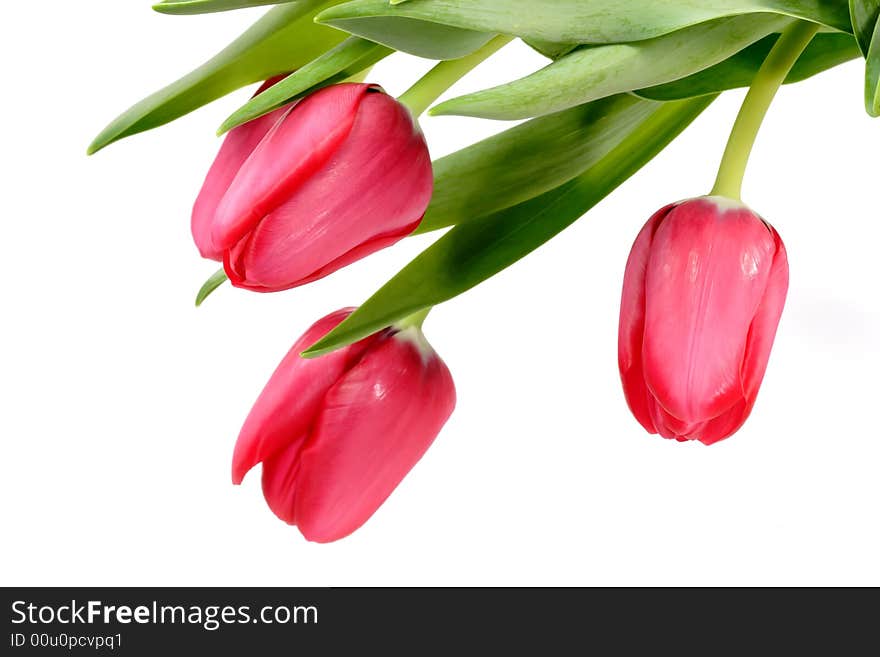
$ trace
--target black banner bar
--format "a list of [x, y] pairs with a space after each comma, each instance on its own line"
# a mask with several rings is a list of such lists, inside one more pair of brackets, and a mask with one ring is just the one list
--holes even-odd
[[0, 639], [1, 655], [191, 655], [343, 654], [355, 649], [366, 654], [467, 654], [513, 648], [516, 654], [634, 654], [638, 651], [663, 652], [691, 647], [707, 656], [737, 647], [759, 655], [769, 650], [789, 651], [800, 644], [816, 649], [824, 645], [835, 654], [858, 654], [878, 648], [877, 620], [880, 607], [875, 590], [650, 589], [441, 589], [177, 588], [1, 588], [5, 634]]

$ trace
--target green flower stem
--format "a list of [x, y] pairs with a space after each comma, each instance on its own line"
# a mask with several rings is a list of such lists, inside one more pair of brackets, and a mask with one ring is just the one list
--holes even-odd
[[394, 327], [401, 330], [411, 327], [421, 328], [426, 318], [433, 308], [433, 306], [429, 306], [410, 315], [394, 323]]
[[398, 98], [400, 102], [407, 106], [415, 117], [421, 116], [447, 89], [482, 62], [512, 40], [510, 36], [499, 35], [492, 39], [481, 48], [467, 56], [458, 59], [441, 61]]
[[369, 66], [361, 71], [349, 77], [344, 80], [345, 82], [358, 83], [363, 83], [372, 71], [373, 66]]
[[756, 74], [734, 124], [721, 162], [712, 194], [740, 200], [743, 178], [751, 151], [763, 120], [775, 95], [793, 66], [819, 29], [819, 24], [798, 20], [785, 29]]
[[[449, 88], [478, 65], [511, 41], [513, 37], [498, 34], [481, 48], [467, 56], [458, 59], [441, 61], [398, 98], [401, 103], [408, 107], [413, 116], [417, 118], [422, 114]], [[401, 330], [411, 327], [421, 328], [426, 318], [433, 308], [429, 306], [395, 322], [394, 327]]]

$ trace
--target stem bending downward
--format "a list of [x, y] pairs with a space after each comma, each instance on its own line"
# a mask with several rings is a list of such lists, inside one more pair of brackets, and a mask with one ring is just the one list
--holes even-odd
[[436, 65], [409, 89], [398, 97], [399, 101], [408, 107], [413, 115], [417, 117], [423, 113], [450, 87], [479, 64], [512, 40], [513, 37], [501, 35], [492, 39], [481, 48], [466, 56], [458, 59], [443, 61]]
[[742, 182], [752, 148], [765, 115], [775, 95], [795, 63], [819, 29], [819, 24], [798, 20], [789, 26], [779, 38], [755, 76], [732, 129], [720, 166], [712, 194], [740, 200]]

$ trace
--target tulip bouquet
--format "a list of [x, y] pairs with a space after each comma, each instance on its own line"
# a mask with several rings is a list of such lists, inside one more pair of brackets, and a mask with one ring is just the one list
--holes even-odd
[[[130, 108], [102, 131], [89, 148], [91, 153], [128, 136], [160, 126], [246, 85], [260, 83], [255, 95], [221, 125], [225, 139], [191, 211], [192, 235], [200, 256], [223, 263], [197, 294], [197, 305], [224, 283], [255, 292], [279, 292], [309, 283], [414, 233], [450, 229], [359, 307], [334, 311], [308, 328], [276, 369], [243, 425], [233, 456], [232, 479], [236, 483], [261, 462], [263, 489], [269, 508], [310, 540], [328, 543], [362, 526], [420, 459], [453, 411], [456, 393], [450, 372], [424, 336], [421, 325], [430, 310], [479, 284], [520, 259], [577, 220], [670, 143], [724, 90], [749, 87], [722, 158], [714, 188], [706, 194], [667, 205], [651, 217], [635, 240], [623, 280], [618, 353], [624, 393], [633, 415], [646, 430], [672, 439], [712, 444], [736, 433], [751, 412], [766, 368], [789, 284], [785, 246], [775, 228], [741, 201], [742, 176], [764, 115], [781, 84], [799, 81], [854, 58], [866, 59], [865, 98], [868, 113], [880, 115], [880, 0], [723, 0], [719, 1], [517, 0], [163, 0], [153, 8], [161, 13], [184, 15], [275, 5], [234, 42], [199, 68]], [[515, 38], [547, 56], [547, 65], [526, 77], [436, 104], [440, 94]], [[433, 162], [417, 119], [428, 110], [433, 114], [525, 121], [514, 127]], [[369, 77], [371, 66], [400, 50], [439, 62], [397, 99]]]

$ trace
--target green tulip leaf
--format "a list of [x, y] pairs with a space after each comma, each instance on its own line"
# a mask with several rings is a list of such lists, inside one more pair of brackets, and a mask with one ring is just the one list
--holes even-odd
[[[810, 20], [840, 31], [851, 32], [851, 21], [846, 3], [841, 0], [653, 0], [635, 2], [624, 0], [554, 0], [550, 3], [531, 0], [409, 0], [403, 3], [391, 3], [387, 0], [353, 0], [327, 10], [319, 16], [319, 21], [328, 23], [357, 35], [406, 51], [408, 43], [390, 43], [391, 38], [402, 38], [406, 29], [419, 30], [418, 22], [439, 24], [459, 29], [512, 35], [538, 41], [561, 43], [622, 43], [652, 38], [714, 19], [750, 13], [769, 13]], [[394, 21], [402, 23], [397, 33], [384, 40], [377, 38], [377, 30], [392, 32]]]
[[163, 125], [180, 117], [239, 88], [299, 68], [342, 41], [346, 37], [343, 33], [314, 23], [315, 14], [328, 5], [327, 0], [301, 0], [273, 8], [230, 45], [209, 61], [184, 77], [136, 104], [113, 121], [94, 139], [88, 150], [91, 154], [122, 138]]
[[457, 225], [416, 258], [335, 329], [305, 352], [306, 357], [318, 356], [359, 340], [414, 313], [453, 298], [501, 271], [543, 244], [579, 218], [654, 157], [712, 102], [712, 96], [651, 105], [655, 110], [634, 128], [607, 154], [570, 181], [542, 195], [498, 212]]
[[[456, 59], [467, 55], [485, 45], [495, 34], [486, 32], [460, 28], [436, 22], [426, 21], [405, 17], [376, 15], [351, 19], [345, 16], [336, 16], [333, 12], [334, 6], [317, 15], [316, 21], [384, 45], [390, 48], [426, 58], [439, 60]], [[387, 0], [380, 0], [386, 8], [390, 7]]]
[[677, 80], [721, 62], [744, 48], [788, 24], [791, 19], [771, 14], [752, 14], [715, 20], [641, 42], [598, 46], [584, 46], [554, 61], [541, 70], [513, 82], [446, 101], [430, 110], [433, 115], [461, 115], [504, 120], [520, 119], [552, 113], [607, 96]]
[[646, 102], [628, 94], [623, 94], [579, 106], [557, 113], [531, 120], [440, 159], [434, 162], [434, 191], [431, 202], [417, 232], [427, 232], [489, 214], [536, 197], [572, 179], [604, 157], [634, 129], [657, 110], [657, 103]]
[[296, 0], [164, 0], [152, 6], [154, 10], [161, 13], [175, 15], [189, 15], [219, 12], [251, 7], [289, 3]]
[[880, 0], [849, 0], [849, 8], [852, 26], [855, 35], [858, 41], [862, 54], [867, 57], [877, 21], [880, 16]]
[[880, 0], [850, 0], [849, 5], [853, 28], [862, 52], [866, 59], [866, 69], [864, 91], [866, 110], [870, 116], [880, 116]]
[[875, 26], [874, 33], [866, 59], [865, 94], [865, 101], [866, 109], [870, 116], [876, 117], [880, 115], [880, 19]]
[[378, 44], [356, 37], [350, 37], [340, 45], [315, 59], [255, 97], [226, 119], [219, 130], [219, 135], [235, 127], [272, 111], [319, 88], [340, 82], [370, 67], [395, 51]]
[[[657, 100], [673, 100], [720, 92], [731, 89], [749, 86], [779, 35], [774, 33], [718, 64], [688, 77], [661, 85], [640, 90], [635, 92], [640, 96]], [[845, 62], [860, 57], [860, 51], [855, 39], [850, 35], [839, 33], [821, 33], [816, 36], [798, 60], [786, 79], [786, 83], [798, 82]]]
[[524, 42], [539, 53], [553, 60], [557, 59], [577, 48], [579, 44], [573, 43], [564, 43], [547, 41], [536, 39], [524, 39]]
[[205, 300], [217, 289], [227, 281], [228, 281], [228, 277], [222, 267], [208, 278], [199, 290], [196, 297], [195, 303], [196, 307], [200, 307]]

